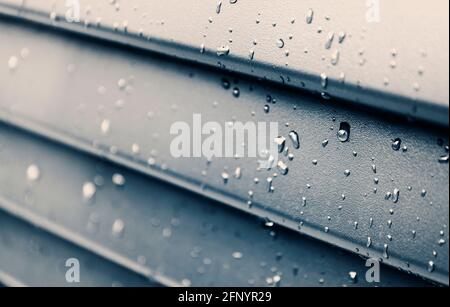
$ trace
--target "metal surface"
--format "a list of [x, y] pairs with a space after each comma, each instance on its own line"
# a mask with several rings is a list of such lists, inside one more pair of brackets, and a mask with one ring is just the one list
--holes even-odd
[[[1, 39], [9, 42], [0, 49], [0, 58], [7, 58], [29, 47], [29, 54], [13, 72], [6, 66], [0, 67], [0, 116], [2, 120], [138, 171], [175, 184], [261, 217], [266, 217], [287, 227], [362, 255], [383, 259], [385, 263], [448, 285], [448, 163], [438, 163], [439, 157], [448, 154], [438, 141], [448, 145], [447, 129], [434, 130], [402, 122], [399, 118], [368, 114], [363, 110], [351, 109], [332, 101], [321, 101], [317, 97], [234, 76], [224, 76], [234, 83], [229, 91], [222, 87], [223, 74], [204, 68], [186, 65], [150, 54], [75, 37], [67, 37], [36, 26], [28, 28], [10, 20], [2, 20]], [[288, 161], [289, 173], [285, 176], [279, 174], [273, 181], [274, 193], [267, 193], [266, 177], [273, 177], [274, 171], [257, 171], [255, 159], [234, 159], [218, 158], [209, 163], [204, 158], [190, 159], [175, 159], [170, 155], [169, 146], [173, 137], [169, 133], [170, 123], [177, 121], [192, 122], [192, 113], [201, 113], [204, 121], [277, 121], [287, 124], [279, 129], [285, 137], [292, 129], [300, 133], [301, 149], [291, 149], [295, 159]], [[340, 143], [335, 136], [341, 122], [351, 123], [350, 142]], [[241, 179], [231, 178], [225, 185], [221, 174], [225, 171], [231, 175], [238, 166], [242, 169]], [[385, 199], [386, 193], [399, 189], [400, 197], [398, 203]], [[101, 133], [100, 125], [105, 118], [111, 122], [111, 130], [106, 136]], [[263, 112], [268, 93], [278, 102], [270, 104], [270, 113]], [[400, 137], [405, 150], [392, 150], [392, 141]], [[16, 189], [9, 177], [3, 185], [6, 191]], [[118, 81], [124, 77], [130, 86], [123, 90], [118, 87]], [[239, 98], [232, 95], [232, 87], [239, 87]], [[249, 191], [253, 192], [252, 207], [248, 207]], [[132, 152], [133, 143], [139, 145], [139, 151]], [[4, 170], [9, 174], [21, 174], [9, 170], [10, 165]], [[41, 79], [37, 73], [45, 71], [46, 77]], [[434, 263], [433, 270], [428, 270], [430, 260]], [[40, 164], [40, 157], [35, 157], [34, 163]], [[324, 140], [329, 140], [326, 148], [322, 145]], [[61, 195], [55, 194], [54, 203]], [[344, 170], [350, 170], [347, 178]], [[367, 246], [369, 236], [372, 244]]]
[[[121, 2], [80, 0], [80, 22], [69, 22], [65, 17], [70, 7], [66, 1], [34, 0], [1, 0], [0, 11], [6, 14], [64, 29], [131, 45], [188, 60], [215, 66], [292, 86], [341, 98], [359, 105], [366, 105], [410, 117], [448, 126], [449, 80], [448, 1], [412, 2], [407, 0], [387, 1], [333, 0], [283, 1], [282, 4], [269, 0], [237, 1], [234, 5], [228, 1], [178, 0], [159, 1], [135, 0]], [[307, 22], [307, 14], [312, 14], [311, 23]], [[321, 81], [321, 76], [326, 76], [327, 82]]]
[[[9, 168], [0, 170], [0, 269], [30, 285], [72, 285], [65, 282], [65, 259], [79, 258], [82, 285], [146, 285], [144, 277], [155, 278], [167, 286], [178, 280], [181, 285], [204, 286], [371, 286], [364, 278], [367, 268], [364, 259], [352, 254], [277, 226], [268, 224], [253, 217], [186, 191], [147, 177], [97, 158], [86, 155], [2, 124], [0, 128], [0, 161]], [[427, 286], [425, 281], [382, 265], [380, 286]], [[39, 163], [40, 175], [38, 182], [30, 183], [25, 173], [31, 163]], [[84, 199], [83, 188], [86, 182], [96, 183], [94, 198]], [[125, 186], [114, 186], [111, 179], [114, 174], [121, 174], [126, 180]], [[119, 219], [124, 225], [123, 232], [114, 232], [114, 226]], [[128, 263], [142, 268], [134, 273]], [[118, 262], [112, 254], [120, 255], [125, 261]], [[349, 272], [356, 272], [358, 278], [350, 279]]]
[[[0, 282], [12, 287], [29, 286], [41, 287], [46, 286], [82, 286], [86, 287], [99, 286], [132, 286], [147, 287], [160, 285], [128, 270], [76, 246], [61, 238], [55, 237], [40, 229], [35, 228], [22, 220], [16, 219], [0, 211]], [[79, 283], [68, 283], [65, 278], [67, 269], [66, 264], [67, 259], [77, 259], [81, 266]]]

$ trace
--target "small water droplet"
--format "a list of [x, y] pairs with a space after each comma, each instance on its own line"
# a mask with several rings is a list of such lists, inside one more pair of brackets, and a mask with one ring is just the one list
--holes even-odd
[[240, 260], [238, 259], [242, 259], [243, 255], [241, 252], [237, 251], [236, 251], [232, 253], [232, 257], [235, 259]]
[[295, 131], [290, 131], [289, 134], [289, 136], [292, 142], [293, 146], [295, 149], [299, 149], [300, 147], [300, 142], [298, 133]]
[[393, 139], [392, 142], [391, 146], [393, 150], [398, 151], [400, 149], [401, 145], [402, 142], [400, 138], [395, 138], [397, 139]]
[[276, 138], [275, 137], [274, 141], [278, 148], [278, 152], [280, 153], [284, 150], [285, 144], [286, 139], [282, 136], [280, 136]]
[[96, 187], [94, 183], [90, 182], [86, 182], [83, 184], [82, 191], [83, 199], [88, 201], [93, 199], [93, 198], [95, 195], [96, 191]]
[[19, 59], [15, 56], [11, 56], [8, 61], [8, 66], [10, 70], [14, 70], [17, 69], [19, 61]]
[[308, 9], [308, 10], [306, 14], [306, 22], [307, 24], [311, 24], [313, 20], [314, 13], [312, 9]]
[[114, 185], [121, 187], [125, 185], [126, 181], [124, 176], [118, 173], [114, 173], [112, 177], [112, 181]]
[[400, 200], [399, 199], [400, 192], [398, 188], [395, 188], [393, 192], [393, 199], [392, 199], [394, 203], [396, 203]]
[[279, 171], [282, 175], [286, 175], [288, 172], [288, 167], [283, 161], [279, 160], [277, 164], [277, 167]]
[[117, 238], [123, 236], [125, 226], [124, 222], [120, 219], [116, 219], [113, 224], [112, 227], [112, 232], [113, 236]]
[[220, 46], [222, 47], [218, 47], [216, 53], [219, 56], [225, 56], [229, 54], [230, 52], [230, 47], [228, 46]]
[[28, 181], [33, 182], [38, 181], [40, 178], [40, 169], [37, 165], [33, 164], [30, 164], [27, 169], [26, 174]]
[[435, 269], [435, 265], [433, 261], [429, 261], [428, 263], [428, 267], [427, 268], [428, 272], [430, 272], [430, 273], [434, 271]]
[[340, 125], [340, 128], [337, 134], [337, 137], [340, 142], [346, 142], [349, 140], [350, 136], [350, 126], [348, 123], [344, 122], [343, 121]]
[[281, 38], [277, 40], [276, 44], [278, 48], [283, 48], [285, 44], [283, 38], [282, 40]]

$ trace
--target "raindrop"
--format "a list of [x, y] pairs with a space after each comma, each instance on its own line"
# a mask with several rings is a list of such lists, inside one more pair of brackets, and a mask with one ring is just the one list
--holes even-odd
[[102, 134], [104, 135], [108, 134], [108, 133], [110, 130], [110, 121], [108, 119], [104, 119], [101, 123], [100, 128]]
[[289, 136], [295, 149], [299, 149], [300, 147], [300, 142], [298, 134], [296, 131], [290, 131], [289, 134]]
[[96, 187], [94, 183], [90, 182], [85, 182], [83, 185], [82, 190], [82, 194], [84, 199], [87, 200], [91, 200], [95, 195], [96, 191]]
[[346, 142], [349, 140], [350, 134], [350, 125], [346, 122], [342, 122], [341, 124], [340, 122], [340, 127], [338, 133], [337, 132], [337, 137], [340, 142]]
[[283, 40], [284, 39], [278, 39], [276, 44], [278, 48], [283, 48], [285, 44]]
[[216, 52], [218, 56], [225, 56], [229, 54], [230, 52], [230, 47], [228, 46], [222, 46], [216, 49], [218, 50]]
[[325, 73], [321, 73], [320, 77], [322, 89], [323, 88], [325, 89], [327, 87], [328, 83], [328, 78], [326, 74]]
[[113, 224], [112, 229], [112, 233], [114, 237], [120, 237], [123, 235], [125, 226], [124, 223], [121, 219], [116, 219]]
[[120, 187], [124, 186], [126, 181], [124, 176], [118, 173], [114, 173], [116, 174], [113, 174], [112, 179], [113, 184]]
[[445, 155], [439, 156], [441, 157], [437, 160], [441, 163], [448, 163], [449, 157], [448, 153], [447, 155]]
[[308, 9], [308, 10], [306, 14], [306, 22], [307, 24], [311, 24], [313, 20], [314, 13], [312, 9]]
[[38, 166], [34, 164], [31, 164], [27, 169], [26, 174], [28, 181], [33, 182], [39, 180], [40, 176], [40, 170]]
[[240, 92], [239, 88], [235, 87], [232, 92], [233, 96], [237, 98], [240, 96]]
[[276, 138], [275, 137], [274, 141], [278, 148], [278, 152], [280, 153], [284, 150], [285, 144], [286, 139], [282, 136], [280, 136]]
[[325, 44], [325, 49], [330, 49], [332, 45], [332, 43], [334, 39], [334, 34], [335, 36], [334, 32], [329, 32], [327, 38], [327, 40]]
[[369, 247], [373, 244], [372, 243], [371, 237], [368, 237], [367, 240], [366, 247], [370, 248]]
[[15, 56], [11, 56], [8, 61], [8, 66], [10, 70], [15, 70], [18, 66], [19, 61], [17, 57]]
[[393, 202], [396, 203], [397, 203], [399, 199], [399, 195], [400, 193], [399, 189], [395, 188], [393, 194]]
[[349, 274], [350, 280], [354, 283], [358, 282], [357, 281], [357, 272], [353, 271], [349, 272]]
[[229, 174], [226, 172], [222, 172], [221, 176], [224, 183], [225, 184], [228, 182], [229, 178]]
[[217, 1], [216, 9], [216, 13], [219, 14], [220, 14], [221, 10], [222, 3], [220, 0], [218, 3]]
[[392, 142], [391, 146], [393, 150], [398, 151], [400, 149], [401, 145], [402, 142], [400, 138], [395, 138], [397, 139], [393, 139]]
[[233, 258], [238, 260], [242, 258], [243, 256], [243, 254], [241, 252], [237, 251], [236, 251], [232, 253], [232, 256]]
[[430, 271], [430, 273], [434, 271], [435, 269], [435, 265], [433, 261], [429, 261], [428, 263], [428, 267], [427, 269], [429, 273]]
[[288, 172], [288, 168], [287, 166], [283, 161], [279, 160], [277, 164], [278, 169], [282, 175], [286, 175]]
[[388, 249], [388, 244], [384, 244], [383, 251], [383, 257], [385, 258], [389, 258]]

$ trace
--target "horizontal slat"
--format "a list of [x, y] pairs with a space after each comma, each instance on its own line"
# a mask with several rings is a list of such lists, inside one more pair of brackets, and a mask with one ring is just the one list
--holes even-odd
[[[66, 240], [53, 236], [41, 229], [36, 228], [24, 221], [0, 211], [0, 281], [9, 287], [30, 286], [40, 287], [47, 286], [104, 286], [108, 287], [115, 286], [137, 286], [142, 287], [159, 286], [161, 285], [129, 270], [113, 263], [86, 250], [72, 244]], [[80, 278], [79, 283], [69, 283], [66, 279], [66, 273], [69, 268], [66, 264], [67, 259], [78, 259], [80, 267]]]
[[[179, 280], [183, 285], [204, 286], [270, 286], [274, 277], [281, 286], [369, 286], [365, 279], [365, 260], [331, 246], [276, 226], [265, 225], [253, 217], [191, 193], [95, 158], [80, 153], [4, 125], [0, 125], [0, 161], [2, 165], [0, 172], [0, 268], [5, 268], [31, 285], [65, 285], [62, 260], [71, 257], [80, 258], [82, 278], [87, 285], [103, 284], [102, 276], [116, 276], [112, 279], [127, 285], [134, 283], [127, 277], [132, 271], [126, 263], [138, 262], [144, 269], [158, 273], [157, 279], [168, 286], [167, 280]], [[418, 278], [382, 266], [380, 286], [422, 286], [427, 284]], [[31, 161], [40, 167], [40, 179], [32, 184], [26, 180], [26, 171]], [[86, 182], [97, 183], [96, 192], [90, 202], [83, 198], [83, 187]], [[124, 186], [118, 187], [111, 182], [112, 175], [119, 173], [127, 180]], [[125, 269], [128, 275], [113, 275], [117, 266]], [[117, 220], [124, 224], [123, 231], [117, 231]], [[349, 276], [350, 271], [358, 275], [354, 282]], [[116, 254], [127, 260], [119, 261], [110, 254]], [[31, 227], [27, 223], [38, 226], [41, 230]], [[91, 254], [102, 255], [99, 259]], [[117, 263], [112, 268], [108, 263]]]
[[[7, 14], [68, 30], [123, 43], [154, 51], [243, 73], [300, 88], [305, 88], [315, 92], [325, 92], [329, 95], [353, 102], [448, 126], [449, 89], [448, 30], [448, 1], [416, 2], [405, 0], [384, 2], [352, 0], [313, 0], [303, 1], [291, 0], [280, 3], [270, 0], [237, 1], [233, 5], [229, 1], [177, 0], [162, 1], [135, 0], [120, 2], [80, 0], [80, 22], [69, 23], [65, 17], [68, 10], [66, 1], [38, 0], [1, 0], [0, 10]], [[229, 47], [229, 55], [218, 56], [217, 51], [224, 46]], [[322, 86], [321, 77], [324, 73], [328, 79], [327, 86]], [[310, 24], [306, 21], [309, 10], [314, 13]], [[216, 13], [218, 2], [222, 3], [220, 13]]]

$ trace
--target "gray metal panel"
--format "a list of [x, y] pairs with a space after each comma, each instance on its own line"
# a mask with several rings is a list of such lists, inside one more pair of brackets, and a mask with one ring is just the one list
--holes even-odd
[[[9, 42], [0, 49], [0, 58], [7, 58], [30, 45], [30, 55], [13, 72], [4, 66], [0, 71], [0, 117], [6, 121], [152, 176], [165, 180], [262, 217], [269, 217], [276, 222], [314, 237], [363, 255], [382, 258], [387, 263], [448, 285], [448, 163], [438, 163], [439, 156], [449, 154], [436, 141], [440, 137], [448, 144], [447, 129], [432, 130], [346, 108], [331, 101], [319, 103], [318, 99], [300, 92], [283, 89], [239, 78], [232, 84], [240, 89], [239, 99], [221, 85], [222, 75], [216, 72], [172, 62], [144, 53], [138, 53], [76, 38], [68, 39], [38, 27], [26, 28], [4, 20], [1, 25], [3, 38]], [[202, 113], [203, 120], [228, 121], [234, 118], [240, 121], [276, 121], [290, 124], [282, 127], [280, 133], [286, 136], [291, 129], [300, 132], [301, 149], [291, 151], [296, 157], [288, 162], [289, 174], [274, 179], [275, 193], [267, 193], [266, 178], [275, 172], [257, 171], [255, 159], [214, 159], [209, 165], [205, 159], [175, 159], [170, 155], [169, 146], [173, 136], [169, 135], [170, 124], [175, 121], [191, 122], [193, 113]], [[340, 143], [336, 137], [339, 122], [351, 123], [350, 142]], [[238, 166], [244, 171], [240, 180], [232, 178], [225, 185], [221, 176], [224, 169], [231, 173]], [[385, 199], [385, 193], [396, 188], [401, 191], [398, 204]], [[391, 148], [392, 138], [402, 138], [407, 151], [395, 151]], [[277, 104], [271, 104], [269, 114], [263, 111], [267, 93], [277, 99]], [[103, 136], [99, 125], [105, 118], [111, 121], [111, 132]], [[126, 78], [131, 83], [128, 93], [120, 90], [117, 85], [119, 78]], [[133, 143], [139, 144], [140, 152], [136, 156], [130, 151]], [[254, 192], [252, 208], [247, 205], [249, 189]], [[436, 264], [433, 272], [427, 271], [429, 260]], [[157, 162], [153, 167], [146, 164], [150, 156]], [[116, 101], [124, 99], [124, 107], [118, 110]], [[388, 257], [382, 257], [385, 243], [388, 247]], [[321, 146], [324, 139], [329, 139], [328, 147]], [[46, 78], [40, 78], [36, 72], [45, 72]], [[346, 168], [352, 172], [350, 176], [343, 175]], [[368, 237], [372, 239], [371, 247], [366, 247]], [[260, 178], [260, 184], [254, 184], [254, 177]], [[306, 197], [306, 206], [302, 207], [302, 197]], [[109, 152], [113, 145], [118, 154]], [[377, 165], [377, 174], [373, 172], [372, 165]], [[379, 184], [374, 184], [374, 178], [379, 178]], [[312, 164], [313, 159], [319, 160], [317, 165]], [[428, 192], [421, 197], [422, 189]]]
[[[36, 287], [53, 286], [82, 286], [86, 287], [99, 286], [137, 286], [141, 287], [160, 286], [158, 284], [89, 252], [76, 246], [60, 238], [51, 235], [40, 229], [35, 228], [23, 221], [14, 218], [0, 211], [0, 282], [4, 282], [8, 286], [16, 287], [21, 286], [32, 286]], [[64, 265], [69, 258], [76, 258], [80, 264], [80, 283], [66, 283], [65, 275], [68, 268]]]
[[[238, 1], [233, 5], [229, 1], [179, 0], [154, 1], [142, 0], [129, 0], [125, 3], [104, 1], [93, 3], [87, 0], [80, 0], [81, 18], [79, 23], [68, 23], [65, 17], [68, 10], [65, 1], [37, 0], [17, 1], [1, 0], [0, 10], [8, 14], [62, 28], [95, 36], [234, 71], [317, 92], [325, 92], [331, 96], [448, 126], [449, 88], [448, 0], [439, 0], [430, 2], [402, 0], [392, 1], [330, 0], [287, 1], [257, 0]], [[216, 51], [223, 46], [230, 47], [228, 55], [218, 56]], [[306, 23], [306, 16], [311, 8], [313, 14], [312, 23]], [[321, 74], [327, 75], [328, 80], [326, 88], [321, 83]], [[216, 13], [219, 1], [221, 5], [220, 14]], [[249, 58], [251, 50], [255, 54]], [[338, 53], [338, 62], [334, 62]]]
[[[282, 286], [372, 286], [365, 281], [365, 260], [358, 256], [277, 226], [266, 226], [258, 219], [202, 197], [99, 159], [75, 151], [1, 124], [0, 129], [0, 161], [4, 167], [0, 168], [0, 268], [30, 285], [66, 285], [64, 259], [75, 257], [80, 259], [82, 285], [111, 285], [111, 279], [126, 285], [144, 285], [143, 279], [138, 279], [126, 263], [135, 263], [145, 271], [155, 272], [148, 275], [168, 285], [167, 281], [180, 281], [182, 285], [203, 286], [270, 286], [276, 284]], [[427, 286], [426, 282], [402, 272], [381, 266], [381, 282], [375, 286]], [[26, 171], [31, 162], [40, 167], [40, 179], [33, 183], [27, 182]], [[87, 181], [97, 184], [95, 196], [87, 202], [83, 197], [83, 186]], [[110, 179], [114, 173], [122, 174], [127, 182], [121, 187], [115, 186]], [[113, 232], [114, 224], [118, 219], [124, 224], [123, 232]], [[117, 262], [113, 254], [119, 255], [128, 261]], [[349, 276], [350, 271], [358, 275], [354, 282]], [[33, 224], [42, 230], [31, 227], [26, 223]], [[94, 254], [101, 254], [103, 261]]]

